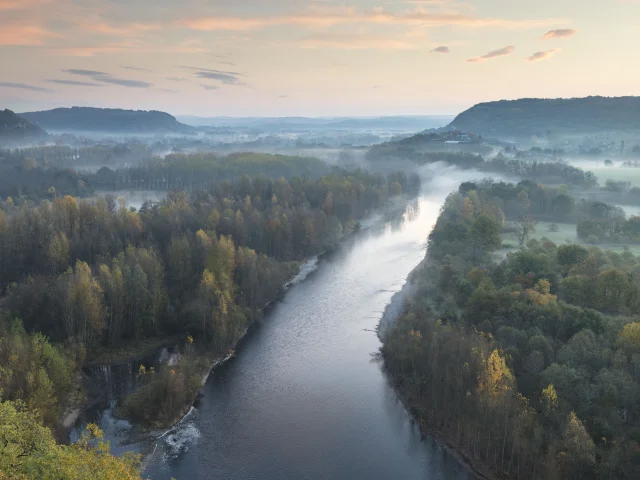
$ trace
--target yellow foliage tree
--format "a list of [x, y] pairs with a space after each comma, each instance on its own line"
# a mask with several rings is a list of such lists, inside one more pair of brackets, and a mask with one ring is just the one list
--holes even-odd
[[56, 444], [50, 430], [40, 424], [35, 413], [28, 411], [22, 402], [5, 401], [0, 403], [0, 480], [25, 480], [29, 479], [48, 480], [137, 480], [141, 479], [138, 469], [140, 462], [139, 456], [127, 455], [121, 458], [117, 458], [110, 454], [109, 445], [103, 441], [103, 432], [95, 425], [89, 425], [86, 432], [77, 443], [69, 446]]
[[618, 345], [631, 354], [640, 351], [640, 322], [633, 322], [624, 326], [618, 335]]
[[484, 363], [484, 368], [479, 378], [478, 387], [478, 391], [481, 398], [491, 404], [495, 404], [502, 396], [513, 388], [514, 378], [512, 373], [506, 364], [505, 360], [495, 348]]
[[550, 282], [545, 279], [540, 279], [536, 284], [533, 289], [527, 289], [526, 292], [527, 297], [536, 305], [546, 305], [556, 301], [557, 297], [550, 293]]

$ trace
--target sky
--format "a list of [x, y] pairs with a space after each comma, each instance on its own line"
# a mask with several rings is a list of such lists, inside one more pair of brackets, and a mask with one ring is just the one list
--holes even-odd
[[640, 87], [640, 0], [409, 0], [401, 1], [367, 0], [343, 1], [247, 0], [0, 0], [0, 107], [22, 112], [74, 105], [166, 111], [177, 115], [222, 116], [351, 116], [455, 114], [479, 102], [527, 97], [561, 97], [638, 95]]

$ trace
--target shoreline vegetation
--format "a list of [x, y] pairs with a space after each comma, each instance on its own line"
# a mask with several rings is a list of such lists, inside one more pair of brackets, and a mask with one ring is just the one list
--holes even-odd
[[[177, 427], [189, 414], [195, 406], [202, 393], [202, 389], [211, 375], [220, 367], [233, 358], [242, 341], [256, 323], [245, 329], [223, 354], [203, 354], [193, 360], [201, 362], [198, 369], [193, 373], [194, 378], [201, 377], [197, 390], [193, 387], [189, 392], [182, 406], [173, 417], [160, 422], [146, 424], [129, 411], [128, 415], [126, 403], [116, 411], [123, 417], [135, 421], [158, 439], [163, 437]], [[283, 284], [279, 293], [272, 299], [267, 302], [260, 311], [264, 313], [271, 305], [283, 296], [287, 289], [299, 274], [299, 271]], [[187, 348], [193, 344], [193, 337], [187, 337], [185, 344]], [[134, 398], [139, 389], [137, 389], [122, 400], [126, 402], [130, 397]], [[155, 375], [155, 372], [150, 372], [145, 369], [137, 375]], [[167, 343], [158, 345], [158, 349]], [[143, 399], [138, 402], [143, 403], [147, 399]], [[194, 355], [192, 347], [190, 354]], [[162, 434], [157, 433], [164, 430]], [[320, 254], [316, 258], [324, 255]]]
[[[627, 250], [621, 253], [575, 244], [557, 245], [546, 238], [532, 238], [535, 226], [530, 217], [545, 217], [557, 221], [568, 212], [553, 206], [557, 197], [583, 217], [592, 209], [565, 201], [566, 191], [524, 181], [516, 185], [484, 181], [478, 184], [466, 183], [448, 197], [431, 235], [425, 260], [411, 273], [412, 291], [393, 327], [382, 330], [382, 357], [393, 384], [424, 433], [430, 434], [458, 453], [473, 470], [488, 478], [550, 479], [571, 478], [634, 478], [639, 475], [640, 421], [636, 401], [640, 388], [637, 365], [640, 358], [640, 323], [634, 313], [640, 306], [640, 260]], [[520, 234], [520, 248], [497, 260], [493, 253], [501, 247], [500, 233], [506, 221], [519, 222], [527, 231]], [[609, 225], [607, 218], [617, 218], [615, 209], [598, 210], [599, 222]]]
[[[479, 480], [494, 480], [498, 478], [481, 463], [474, 459], [470, 453], [455, 443], [454, 439], [450, 439], [441, 431], [432, 427], [421, 418], [420, 411], [416, 408], [417, 400], [409, 397], [407, 392], [402, 386], [402, 380], [391, 375], [390, 380], [399, 399], [411, 417], [412, 421], [417, 422], [421, 433], [421, 442], [427, 436], [431, 438], [443, 448]], [[428, 251], [425, 258], [411, 271], [401, 289], [395, 293], [385, 308], [377, 328], [377, 334], [381, 342], [384, 343], [386, 334], [395, 327], [396, 322], [405, 312], [409, 301], [418, 293], [419, 289], [416, 279], [429, 260]]]
[[[215, 355], [211, 354], [197, 359], [207, 362], [206, 367], [202, 363], [201, 368], [202, 378], [196, 392], [193, 387], [189, 395], [192, 400], [187, 400], [177, 414], [163, 422], [146, 424], [134, 415], [125, 413], [127, 409], [121, 407], [116, 411], [124, 417], [137, 422], [141, 426], [149, 431], [156, 439], [160, 439], [176, 428], [192, 411], [201, 395], [202, 389], [210, 376], [217, 369], [233, 358], [242, 341], [256, 324], [254, 323], [245, 329], [236, 340], [232, 343], [224, 354]], [[319, 259], [341, 245], [350, 237], [367, 229], [361, 227], [359, 223], [350, 232], [343, 232], [337, 242], [328, 249], [305, 260], [300, 266], [315, 265]], [[287, 290], [293, 286], [296, 279], [302, 273], [302, 269], [298, 268], [296, 272], [281, 285], [279, 292], [260, 309], [262, 315], [286, 294]], [[394, 215], [398, 213], [397, 205], [385, 207], [382, 211]], [[187, 345], [193, 342], [192, 337], [187, 337]], [[146, 369], [138, 374], [145, 375], [150, 375]], [[125, 398], [134, 397], [138, 389]], [[310, 272], [305, 268], [304, 277]], [[150, 458], [145, 458], [142, 462], [148, 462]], [[159, 434], [160, 430], [164, 432]], [[411, 200], [410, 196], [407, 201]]]

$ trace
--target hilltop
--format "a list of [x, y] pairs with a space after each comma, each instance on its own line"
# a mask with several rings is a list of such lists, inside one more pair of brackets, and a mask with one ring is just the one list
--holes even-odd
[[46, 111], [30, 112], [19, 114], [23, 117], [37, 125], [50, 131], [61, 132], [84, 132], [130, 134], [181, 133], [179, 134], [192, 133], [197, 129], [179, 122], [176, 118], [167, 113], [158, 111], [140, 111], [116, 109], [108, 109], [85, 107], [73, 107], [69, 108], [59, 108]]
[[32, 141], [42, 139], [48, 135], [44, 130], [28, 121], [10, 110], [6, 109], [3, 111], [0, 110], [0, 142], [7, 144], [19, 143], [27, 141]]
[[640, 131], [640, 97], [587, 97], [585, 98], [559, 99], [542, 99], [528, 98], [510, 101], [505, 100], [478, 104], [458, 115], [448, 127], [474, 133], [487, 137], [497, 138], [542, 136], [622, 131]]

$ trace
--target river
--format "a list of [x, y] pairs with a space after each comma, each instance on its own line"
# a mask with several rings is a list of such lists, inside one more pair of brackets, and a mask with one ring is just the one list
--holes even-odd
[[[135, 387], [139, 362], [111, 367], [95, 367], [91, 372], [100, 401], [81, 414], [69, 438], [74, 442], [89, 421], [100, 424], [116, 455], [131, 451], [147, 454], [148, 461], [144, 476], [153, 480], [230, 479], [246, 480], [333, 479], [425, 479], [470, 480], [472, 476], [451, 454], [427, 436], [424, 440], [387, 379], [381, 362], [374, 357], [381, 345], [375, 330], [393, 294], [404, 286], [407, 276], [424, 257], [427, 238], [446, 196], [464, 181], [479, 178], [477, 173], [434, 165], [424, 172], [424, 178], [437, 178], [437, 182], [424, 181], [424, 192], [417, 203], [405, 213], [403, 221], [391, 224], [378, 217], [362, 223], [370, 227], [350, 238], [338, 250], [304, 266], [306, 271], [268, 311], [262, 324], [252, 329], [239, 346], [236, 357], [217, 369], [209, 378], [203, 390], [204, 397], [181, 424], [155, 442], [140, 436], [133, 425], [111, 416], [118, 397]], [[167, 351], [141, 361], [147, 365], [167, 360]]]
[[472, 476], [444, 449], [428, 437], [423, 440], [384, 373], [382, 364], [373, 357], [381, 346], [375, 330], [384, 309], [394, 292], [401, 288], [407, 276], [424, 256], [426, 239], [446, 195], [462, 181], [458, 175], [447, 175], [447, 182], [424, 186], [429, 193], [419, 199], [419, 208], [406, 214], [402, 225], [382, 224], [352, 238], [336, 252], [322, 258], [313, 273], [293, 287], [267, 314], [262, 325], [252, 330], [238, 350], [237, 356], [210, 376], [197, 409], [172, 434], [162, 438], [144, 475], [152, 479], [335, 479], [468, 479]]

